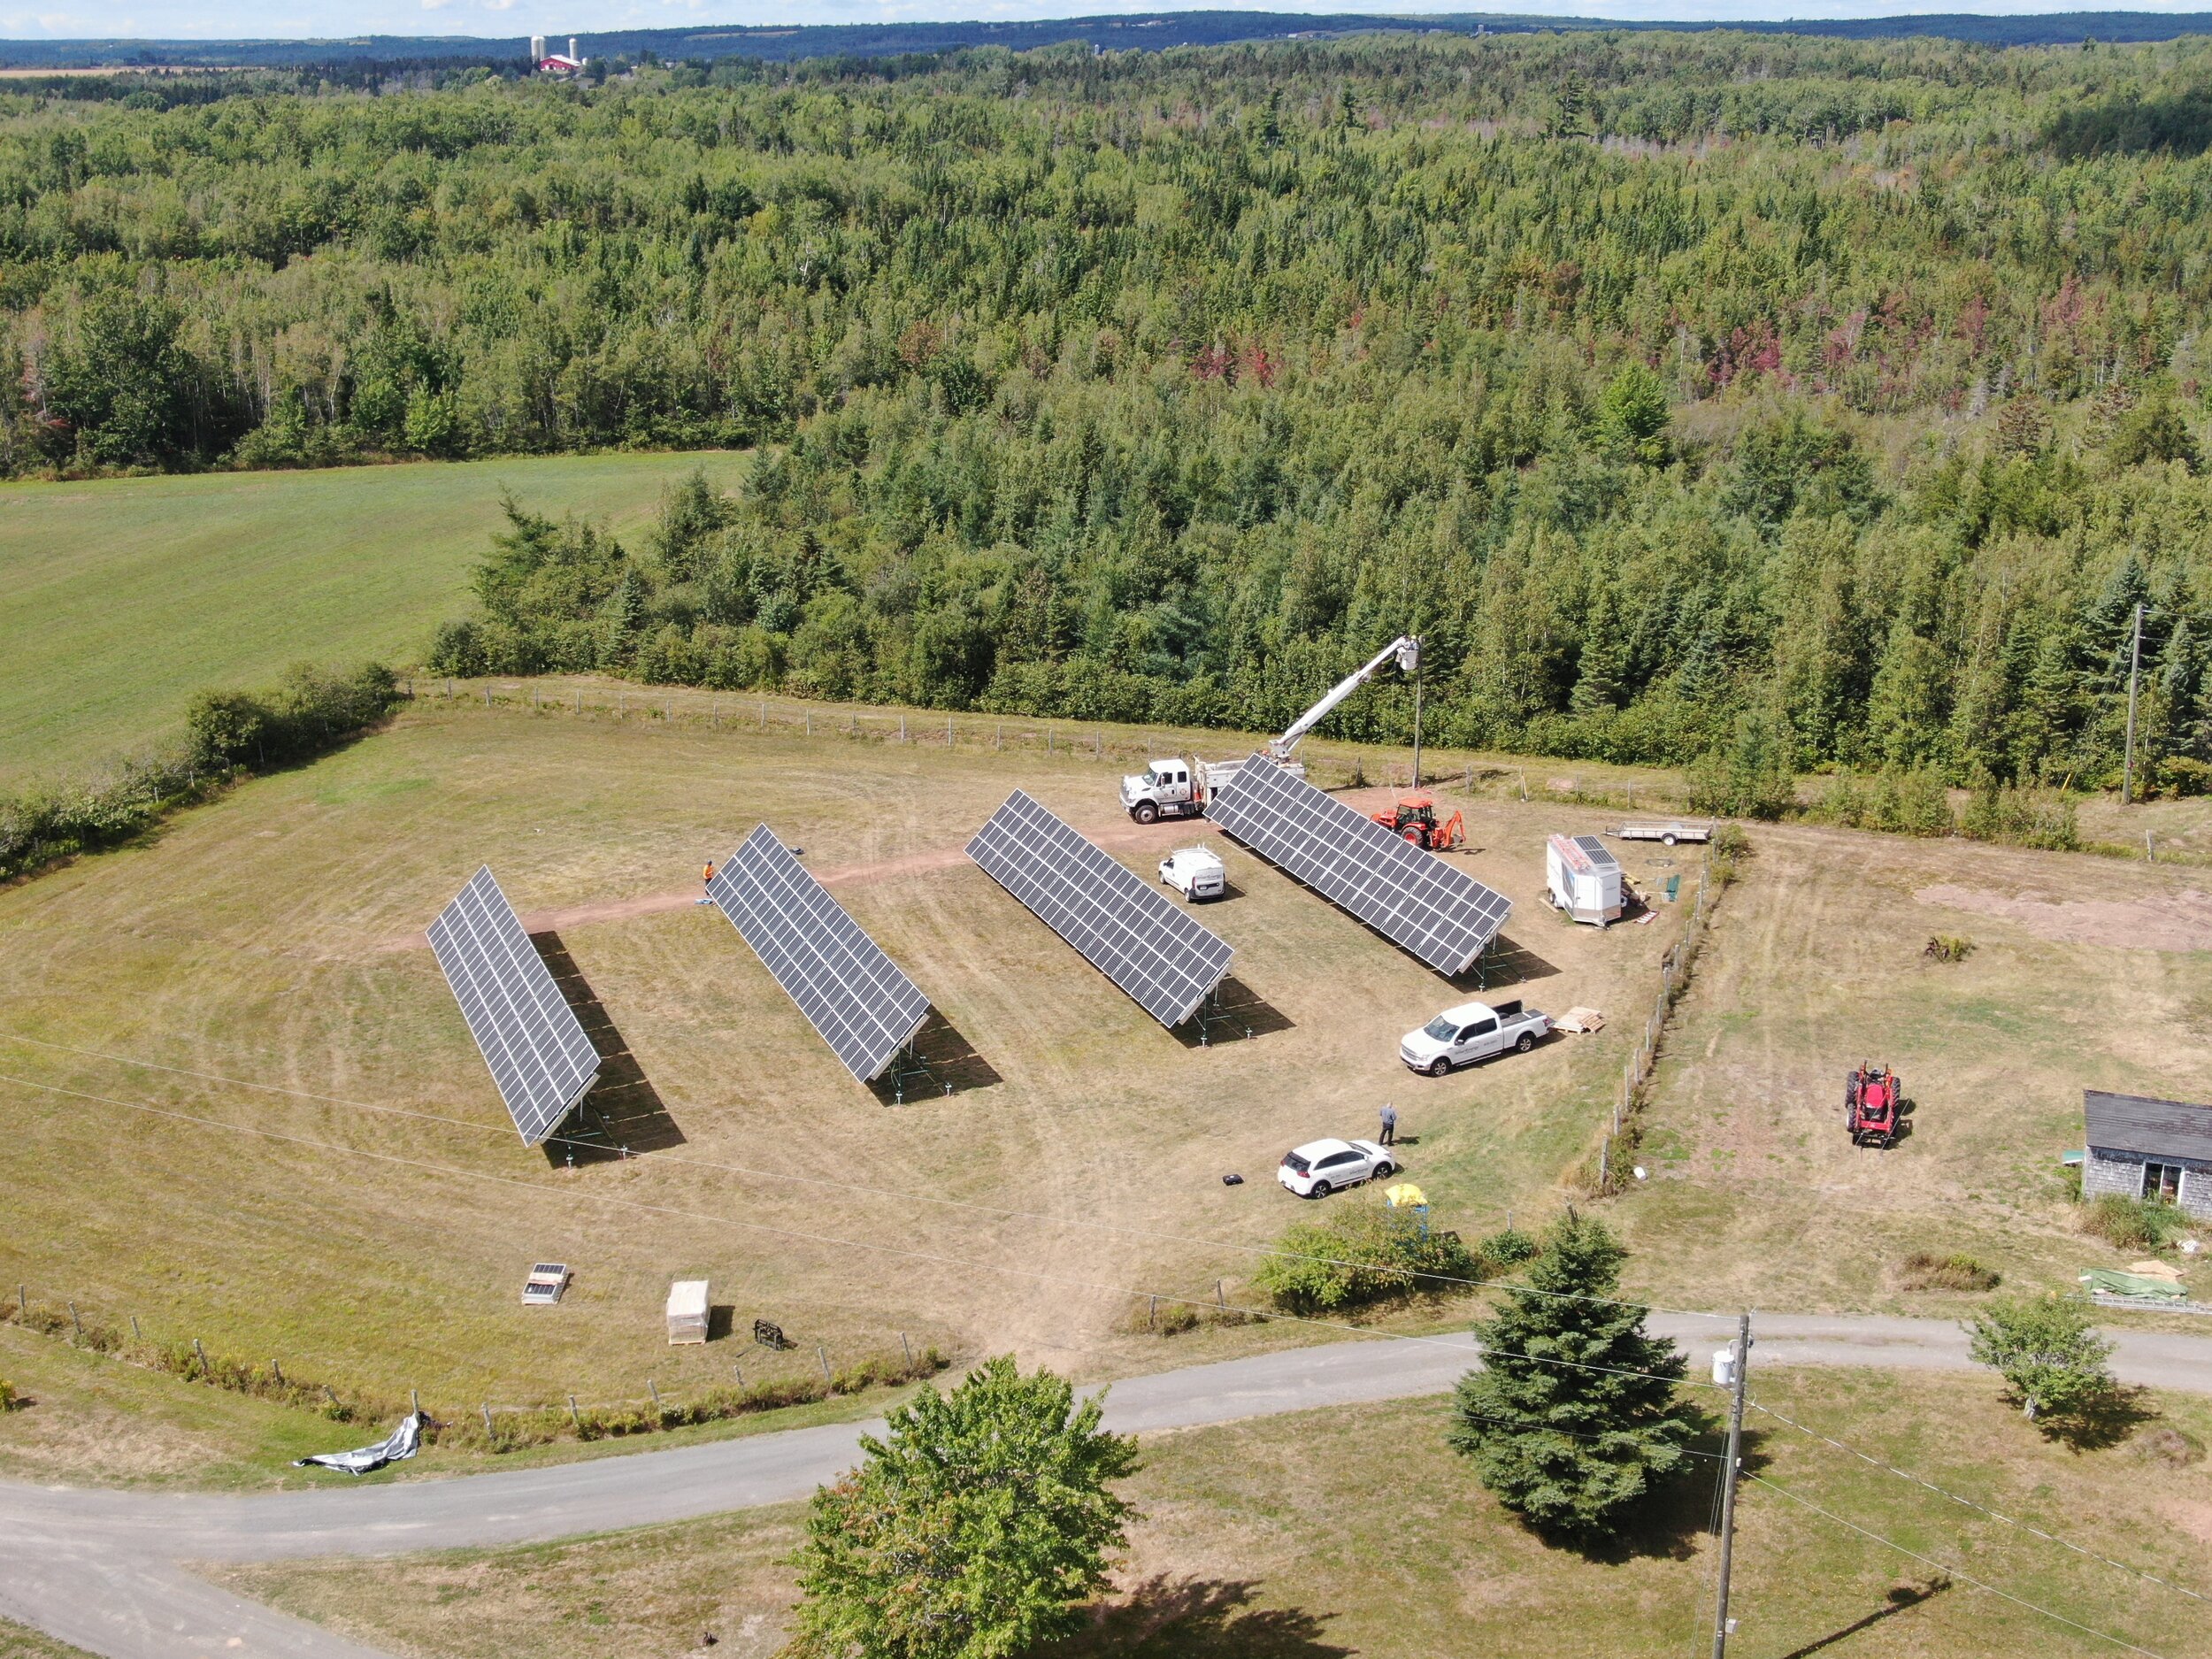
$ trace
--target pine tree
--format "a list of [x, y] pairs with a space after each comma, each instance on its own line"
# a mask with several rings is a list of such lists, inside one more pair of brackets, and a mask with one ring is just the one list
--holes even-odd
[[1614, 1302], [1624, 1251], [1602, 1224], [1570, 1211], [1548, 1232], [1528, 1286], [1475, 1332], [1484, 1356], [1483, 1369], [1464, 1375], [1455, 1391], [1448, 1444], [1474, 1461], [1479, 1479], [1504, 1505], [1541, 1532], [1586, 1540], [1612, 1532], [1683, 1463], [1697, 1417], [1675, 1392], [1686, 1364], [1671, 1342], [1646, 1333], [1642, 1309]]

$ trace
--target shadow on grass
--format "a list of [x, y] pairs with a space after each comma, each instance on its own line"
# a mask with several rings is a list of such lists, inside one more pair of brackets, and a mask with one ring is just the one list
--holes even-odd
[[1457, 990], [1474, 994], [1556, 976], [1561, 970], [1528, 947], [1501, 932], [1468, 972], [1450, 977], [1448, 982]]
[[933, 1010], [916, 1036], [908, 1055], [902, 1055], [884, 1075], [867, 1086], [881, 1104], [902, 1104], [906, 1099], [950, 1095], [995, 1086], [1004, 1080], [993, 1066], [941, 1012]]
[[1233, 975], [1223, 979], [1212, 1001], [1198, 1014], [1172, 1030], [1176, 1040], [1186, 1048], [1216, 1046], [1295, 1028], [1293, 1021]]
[[1885, 1605], [1818, 1639], [1791, 1650], [1783, 1659], [1804, 1659], [1829, 1649], [1887, 1619], [1918, 1606], [1954, 1586], [1949, 1578], [1939, 1576], [1924, 1583], [1894, 1586], [1886, 1594]]
[[1322, 1640], [1328, 1616], [1317, 1616], [1300, 1609], [1256, 1607], [1256, 1584], [1249, 1581], [1175, 1578], [1162, 1574], [1136, 1586], [1125, 1598], [1094, 1609], [1092, 1627], [1041, 1651], [1041, 1659], [1105, 1659], [1110, 1655], [1160, 1659], [1201, 1655], [1221, 1659], [1348, 1659], [1355, 1649]]
[[2138, 1428], [2159, 1417], [2147, 1388], [2116, 1385], [2090, 1398], [2078, 1409], [2061, 1415], [2047, 1415], [2036, 1418], [2036, 1425], [2044, 1438], [2077, 1453], [2111, 1448], [2130, 1439]]
[[542, 1150], [554, 1165], [604, 1162], [685, 1145], [685, 1138], [610, 1016], [557, 932], [549, 931], [531, 936], [560, 991], [592, 1042], [601, 1062], [597, 1080]]

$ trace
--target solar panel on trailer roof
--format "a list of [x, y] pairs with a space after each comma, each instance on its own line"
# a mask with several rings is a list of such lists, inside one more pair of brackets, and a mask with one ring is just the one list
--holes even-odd
[[1572, 837], [1573, 843], [1589, 856], [1594, 867], [1602, 868], [1615, 864], [1617, 861], [1599, 838], [1592, 835], [1584, 834]]
[[926, 1019], [930, 1002], [764, 824], [722, 865], [707, 887], [710, 895], [849, 1071], [864, 1083], [878, 1079]]
[[1456, 976], [1470, 968], [1510, 916], [1509, 900], [1259, 754], [1246, 761], [1208, 804], [1208, 817], [1226, 833], [1317, 890], [1442, 973]]
[[1228, 972], [1233, 948], [1020, 789], [1016, 791], [977, 833], [967, 847], [968, 856], [1163, 1024], [1171, 1029], [1191, 1017]]
[[601, 1064], [596, 1051], [487, 865], [483, 866], [440, 914], [428, 931], [430, 945], [526, 1146], [538, 1146], [549, 1137], [595, 1079]]

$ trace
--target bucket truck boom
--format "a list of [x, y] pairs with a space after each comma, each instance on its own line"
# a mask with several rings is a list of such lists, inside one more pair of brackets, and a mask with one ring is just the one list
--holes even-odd
[[[1241, 762], [1204, 763], [1187, 757], [1153, 759], [1145, 773], [1125, 776], [1119, 794], [1122, 804], [1136, 822], [1146, 825], [1163, 818], [1202, 816], [1207, 797], [1233, 776]], [[1293, 753], [1301, 740], [1356, 690], [1394, 660], [1401, 672], [1412, 673], [1419, 660], [1419, 641], [1409, 635], [1397, 638], [1332, 688], [1279, 735], [1267, 741], [1263, 750], [1275, 764], [1298, 768]]]

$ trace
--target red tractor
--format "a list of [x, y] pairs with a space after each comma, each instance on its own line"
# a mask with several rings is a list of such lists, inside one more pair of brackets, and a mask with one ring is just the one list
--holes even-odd
[[1424, 791], [1400, 799], [1390, 810], [1372, 813], [1371, 818], [1416, 846], [1432, 851], [1452, 850], [1466, 844], [1463, 816], [1455, 810], [1449, 818], [1439, 823], [1432, 796]]
[[1846, 1121], [1855, 1146], [1887, 1148], [1894, 1146], [1905, 1133], [1904, 1117], [1905, 1106], [1901, 1079], [1886, 1068], [1863, 1064], [1847, 1077]]

